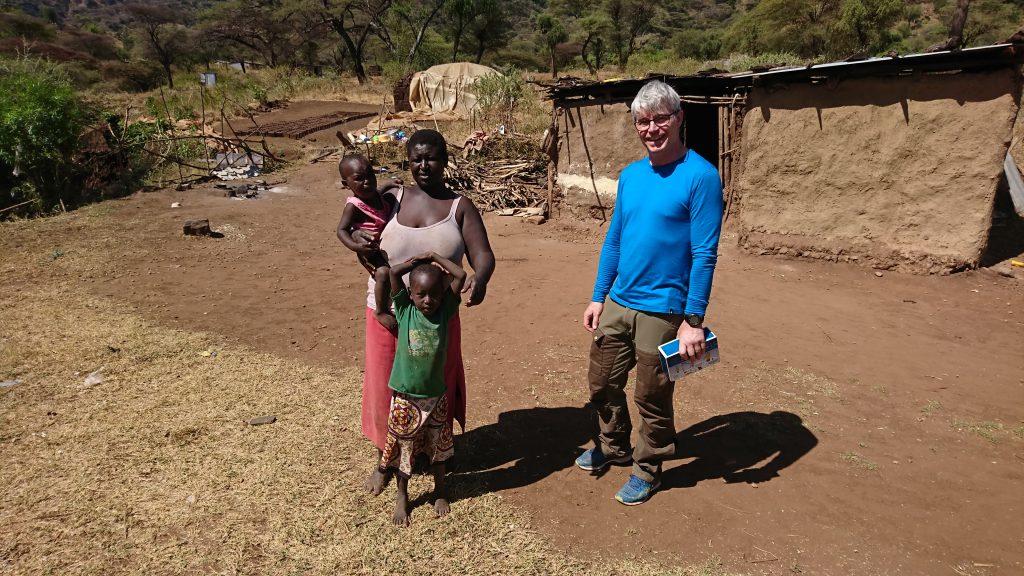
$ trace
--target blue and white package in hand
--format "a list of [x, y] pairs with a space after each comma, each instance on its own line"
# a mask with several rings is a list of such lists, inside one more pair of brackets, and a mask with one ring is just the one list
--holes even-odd
[[670, 380], [675, 381], [687, 375], [719, 362], [720, 358], [717, 337], [709, 328], [704, 327], [705, 339], [705, 351], [699, 360], [691, 361], [680, 354], [680, 344], [678, 338], [659, 346], [660, 359], [663, 369]]

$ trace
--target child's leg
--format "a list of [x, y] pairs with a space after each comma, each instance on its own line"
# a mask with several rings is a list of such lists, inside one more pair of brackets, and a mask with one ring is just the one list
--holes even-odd
[[432, 465], [432, 469], [434, 480], [434, 495], [435, 499], [434, 506], [435, 512], [438, 517], [447, 515], [450, 511], [449, 497], [447, 491], [445, 475], [446, 475], [446, 466], [445, 461]]
[[398, 474], [397, 483], [397, 492], [394, 510], [392, 519], [395, 525], [409, 526], [408, 509], [408, 479]]
[[391, 311], [389, 269], [388, 267], [378, 267], [373, 273], [375, 283], [374, 292], [375, 304], [376, 308], [375, 317], [382, 326], [393, 333], [397, 331], [397, 321]]

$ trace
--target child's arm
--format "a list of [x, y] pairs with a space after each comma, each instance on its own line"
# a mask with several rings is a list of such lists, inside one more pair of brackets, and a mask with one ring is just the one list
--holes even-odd
[[379, 185], [377, 192], [382, 195], [392, 190], [400, 187], [403, 185], [403, 181], [399, 178], [392, 178], [389, 182]]
[[458, 297], [464, 284], [467, 277], [466, 271], [453, 262], [435, 253], [431, 252], [430, 259], [442, 267], [452, 278], [450, 288]]
[[392, 266], [390, 269], [391, 294], [395, 294], [402, 290], [407, 289], [402, 278], [409, 272], [421, 261], [417, 258]]
[[351, 204], [346, 204], [337, 228], [337, 237], [345, 247], [355, 252], [360, 252], [374, 249], [373, 243], [368, 241], [362, 234], [352, 234], [350, 231], [354, 225], [358, 223], [361, 213]]

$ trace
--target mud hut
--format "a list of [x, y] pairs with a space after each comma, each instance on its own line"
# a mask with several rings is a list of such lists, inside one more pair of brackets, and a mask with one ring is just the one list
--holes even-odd
[[[719, 166], [729, 207], [727, 216], [743, 247], [761, 254], [778, 253], [837, 261], [855, 261], [881, 268], [928, 273], [947, 273], [979, 266], [988, 247], [997, 195], [1008, 195], [1003, 167], [1020, 103], [1023, 46], [1006, 44], [958, 51], [882, 58], [734, 74], [663, 78], [681, 93], [687, 120], [683, 135], [690, 147]], [[628, 163], [645, 156], [631, 125], [628, 104], [645, 79], [609, 83], [562, 85], [548, 88], [555, 105], [552, 130], [558, 132], [557, 181], [566, 191], [565, 206], [603, 216], [613, 205], [617, 174]]]

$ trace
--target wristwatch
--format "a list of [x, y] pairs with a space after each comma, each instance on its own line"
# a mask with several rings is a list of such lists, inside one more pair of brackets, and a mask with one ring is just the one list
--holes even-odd
[[688, 325], [696, 328], [701, 327], [704, 321], [704, 316], [699, 314], [685, 314], [684, 319]]

